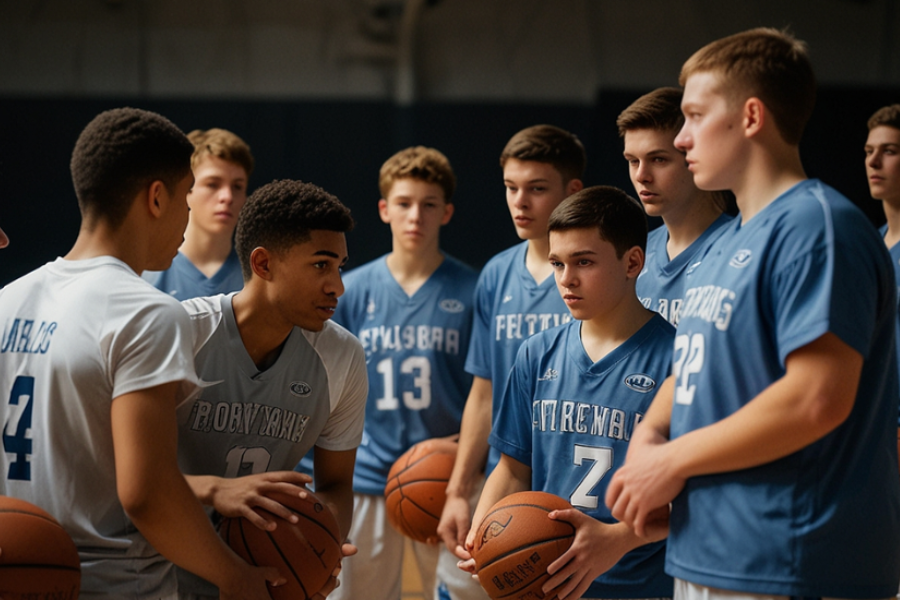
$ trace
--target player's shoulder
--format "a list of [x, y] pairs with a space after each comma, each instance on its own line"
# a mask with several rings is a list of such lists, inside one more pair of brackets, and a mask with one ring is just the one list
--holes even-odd
[[181, 301], [182, 306], [192, 318], [199, 317], [203, 317], [209, 315], [221, 314], [223, 309], [223, 304], [224, 294], [218, 295], [192, 298]]
[[360, 340], [346, 328], [332, 320], [327, 320], [321, 331], [313, 331], [301, 329], [303, 335], [315, 349], [321, 352], [346, 356], [357, 353], [365, 355]]
[[449, 254], [444, 253], [444, 266], [449, 270], [459, 274], [464, 277], [475, 278], [478, 274], [477, 270], [461, 260]]
[[581, 322], [577, 320], [573, 320], [563, 324], [540, 331], [529, 337], [522, 342], [522, 348], [527, 348], [526, 352], [530, 356], [539, 357], [550, 351], [555, 347], [566, 342], [571, 335], [580, 336], [580, 328]]
[[342, 275], [345, 287], [362, 282], [367, 282], [374, 276], [378, 276], [381, 272], [387, 268], [385, 263], [387, 254], [346, 271]]
[[498, 253], [488, 260], [481, 272], [478, 281], [480, 286], [490, 285], [506, 278], [513, 272], [516, 264], [520, 262], [524, 266], [525, 254], [528, 242], [524, 241]]
[[649, 252], [651, 247], [654, 247], [660, 243], [665, 243], [668, 239], [668, 230], [666, 225], [662, 224], [649, 232], [647, 238], [647, 247]]

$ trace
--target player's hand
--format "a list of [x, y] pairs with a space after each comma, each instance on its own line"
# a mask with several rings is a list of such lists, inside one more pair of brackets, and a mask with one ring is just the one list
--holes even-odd
[[637, 428], [629, 446], [624, 464], [614, 474], [608, 486], [605, 500], [613, 516], [633, 529], [638, 536], [650, 541], [660, 539], [663, 532], [667, 535], [668, 523], [668, 504], [684, 489], [685, 479], [678, 475], [672, 466], [668, 440], [654, 430]]
[[[323, 600], [340, 585], [338, 578], [343, 564], [339, 562], [328, 581], [322, 589], [311, 597], [311, 600]], [[357, 553], [358, 549], [354, 544], [344, 542], [341, 547], [342, 555], [342, 559]]]
[[437, 529], [437, 532], [449, 550], [460, 559], [464, 560], [469, 557], [465, 549], [466, 536], [471, 528], [471, 507], [468, 499], [448, 494]]
[[631, 547], [620, 543], [619, 539], [612, 534], [612, 526], [589, 516], [576, 509], [553, 510], [548, 515], [552, 519], [568, 522], [575, 527], [575, 537], [569, 549], [547, 567], [549, 577], [542, 587], [545, 594], [555, 593], [559, 600], [576, 599], [581, 597], [596, 578], [614, 566]]
[[293, 511], [268, 496], [276, 491], [305, 499], [311, 498], [306, 487], [313, 479], [308, 475], [293, 471], [275, 471], [232, 478], [222, 478], [217, 484], [212, 500], [212, 506], [222, 515], [228, 517], [244, 517], [261, 529], [270, 531], [275, 529], [276, 522], [262, 516], [252, 509], [260, 508], [295, 524], [299, 519]]
[[234, 575], [225, 586], [219, 585], [220, 600], [272, 600], [268, 588], [286, 584], [286, 580], [275, 567], [258, 567], [252, 566], [240, 560], [239, 567], [235, 570]]

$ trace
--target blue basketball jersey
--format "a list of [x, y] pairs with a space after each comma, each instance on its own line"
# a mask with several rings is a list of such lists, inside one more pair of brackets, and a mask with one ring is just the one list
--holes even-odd
[[672, 438], [719, 421], [734, 413], [785, 374], [785, 358], [829, 331], [863, 355], [864, 363], [855, 404], [849, 417], [836, 430], [802, 450], [770, 463], [739, 471], [691, 478], [673, 504], [667, 559], [668, 573], [700, 585], [760, 594], [869, 598], [894, 596], [900, 579], [900, 482], [895, 441], [898, 389], [898, 375], [894, 341], [897, 318], [896, 288], [887, 251], [867, 218], [840, 194], [816, 180], [806, 180], [779, 197], [744, 225], [736, 218], [709, 251], [701, 265], [687, 277], [673, 357], [676, 380], [671, 426]]
[[[896, 341], [898, 352], [898, 370], [900, 370], [900, 243], [893, 246], [888, 250], [892, 261], [895, 278], [898, 285], [898, 298], [897, 329]], [[887, 225], [884, 225], [879, 231], [883, 239], [887, 232]], [[898, 427], [900, 427], [900, 405], [898, 405]]]
[[[606, 488], [612, 475], [624, 461], [633, 429], [650, 405], [658, 385], [669, 375], [675, 329], [656, 313], [649, 321], [620, 346], [594, 364], [586, 353], [580, 338], [581, 322], [574, 322], [536, 335], [522, 344], [499, 407], [489, 443], [501, 452], [532, 468], [532, 490], [550, 492], [567, 500], [584, 513], [605, 523], [617, 523], [604, 502]], [[665, 542], [658, 542], [640, 547], [627, 554], [613, 567], [594, 581], [584, 596], [593, 598], [655, 598], [673, 596], [673, 581], [664, 572]]]
[[187, 299], [225, 294], [241, 290], [243, 286], [243, 279], [240, 263], [234, 248], [215, 275], [208, 277], [204, 274], [186, 257], [180, 251], [176, 255], [169, 269], [162, 271], [147, 271], [141, 276], [158, 289], [182, 301]]
[[734, 218], [723, 213], [687, 248], [673, 259], [669, 260], [667, 247], [668, 231], [665, 225], [658, 227], [648, 234], [645, 265], [636, 282], [636, 292], [644, 307], [659, 313], [671, 323], [677, 326], [682, 300], [684, 273], [694, 265], [705, 252], [706, 248], [724, 231], [724, 226]]
[[340, 298], [334, 319], [358, 337], [365, 351], [369, 384], [363, 439], [357, 453], [354, 475], [354, 492], [383, 495], [388, 473], [395, 460], [414, 444], [426, 439], [458, 433], [463, 409], [472, 379], [464, 370], [470, 337], [477, 272], [456, 259], [446, 255], [442, 264], [412, 296], [408, 296], [391, 274], [385, 256], [351, 271], [345, 278], [345, 294]]
[[[467, 372], [491, 381], [493, 390], [493, 423], [497, 422], [497, 408], [518, 350], [524, 340], [537, 333], [573, 320], [557, 289], [554, 277], [550, 276], [541, 283], [537, 283], [526, 267], [525, 260], [528, 242], [523, 242], [498, 254], [489, 261], [480, 275], [475, 294], [475, 314], [470, 348], [465, 367]], [[491, 472], [499, 459], [499, 453], [492, 448], [488, 458], [487, 473]]]

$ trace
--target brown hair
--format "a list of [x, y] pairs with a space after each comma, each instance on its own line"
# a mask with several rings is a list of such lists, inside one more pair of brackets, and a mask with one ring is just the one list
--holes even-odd
[[684, 117], [680, 107], [683, 94], [681, 89], [673, 87], [661, 87], [641, 96], [619, 114], [616, 123], [620, 136], [624, 136], [628, 130], [649, 129], [663, 131], [679, 131], [684, 123]]
[[878, 109], [870, 118], [867, 123], [869, 131], [879, 126], [889, 126], [894, 128], [900, 130], [900, 104], [893, 104]]
[[500, 166], [504, 167], [508, 159], [512, 158], [525, 161], [536, 161], [550, 164], [561, 174], [564, 185], [574, 179], [582, 179], [586, 164], [586, 153], [580, 140], [572, 133], [551, 125], [535, 125], [522, 130], [515, 134], [504, 147], [500, 157]]
[[621, 259], [625, 252], [638, 245], [645, 252], [648, 229], [646, 215], [641, 204], [620, 189], [610, 186], [593, 186], [582, 190], [568, 197], [552, 212], [549, 220], [548, 231], [563, 231], [573, 229], [582, 229], [597, 228], [600, 238], [612, 244], [616, 251], [617, 257]]
[[691, 75], [702, 72], [711, 72], [719, 78], [719, 91], [734, 100], [742, 101], [750, 97], [758, 97], [771, 113], [776, 126], [782, 137], [789, 144], [798, 145], [805, 127], [813, 111], [816, 93], [816, 82], [805, 44], [788, 33], [771, 28], [756, 28], [717, 40], [705, 46], [692, 55], [682, 67], [679, 82], [683, 86]]
[[214, 156], [218, 158], [241, 166], [245, 171], [247, 177], [249, 178], [254, 168], [255, 162], [249, 146], [237, 135], [227, 130], [218, 128], [214, 128], [207, 130], [194, 130], [187, 135], [194, 146], [194, 152], [191, 158], [191, 166], [193, 170], [207, 156]]
[[386, 199], [395, 181], [399, 179], [410, 178], [438, 185], [444, 191], [444, 200], [450, 203], [456, 186], [456, 178], [449, 161], [444, 154], [435, 149], [422, 146], [417, 146], [404, 149], [391, 156], [382, 166], [379, 173], [379, 188], [382, 198]]

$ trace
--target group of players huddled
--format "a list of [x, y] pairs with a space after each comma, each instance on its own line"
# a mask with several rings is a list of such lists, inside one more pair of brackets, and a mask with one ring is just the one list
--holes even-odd
[[[548, 124], [515, 133], [500, 155], [508, 209], [521, 243], [491, 258], [480, 273], [441, 251], [440, 230], [454, 215], [455, 174], [443, 153], [420, 145], [397, 152], [380, 168], [378, 214], [391, 229], [391, 252], [342, 276], [353, 219], [341, 201], [315, 185], [291, 180], [272, 181], [246, 196], [254, 159], [242, 139], [221, 128], [185, 134], [159, 114], [128, 108], [104, 111], [82, 130], [70, 164], [83, 223], [70, 253], [0, 289], [0, 383], [3, 389], [0, 493], [31, 501], [54, 515], [77, 542], [82, 562], [82, 598], [265, 599], [284, 574], [243, 562], [215, 535], [215, 520], [242, 515], [263, 529], [277, 526], [253, 508], [295, 521], [296, 516], [269, 496], [278, 491], [309, 499], [311, 489], [335, 512], [345, 539], [343, 562], [318, 598], [400, 600], [403, 551], [412, 547], [427, 599], [486, 599], [473, 573], [473, 526], [500, 499], [519, 490], [547, 491], [568, 500], [575, 508], [549, 514], [575, 526], [574, 544], [551, 567], [544, 589], [562, 600], [664, 598], [693, 600], [807, 597], [894, 598], [900, 581], [900, 481], [894, 436], [900, 410], [897, 278], [900, 268], [900, 105], [884, 107], [871, 118], [865, 152], [871, 196], [883, 201], [887, 222], [880, 234], [856, 207], [832, 188], [805, 175], [797, 147], [814, 105], [816, 83], [804, 44], [781, 30], [755, 29], [710, 42], [684, 63], [677, 88], [660, 88], [637, 99], [617, 119], [637, 200], [613, 186], [584, 187], [585, 150], [575, 135]], [[407, 541], [388, 525], [383, 491], [391, 464], [414, 443], [434, 437], [458, 438], [458, 452], [436, 538], [426, 543]], [[665, 223], [648, 235], [647, 214]]]

